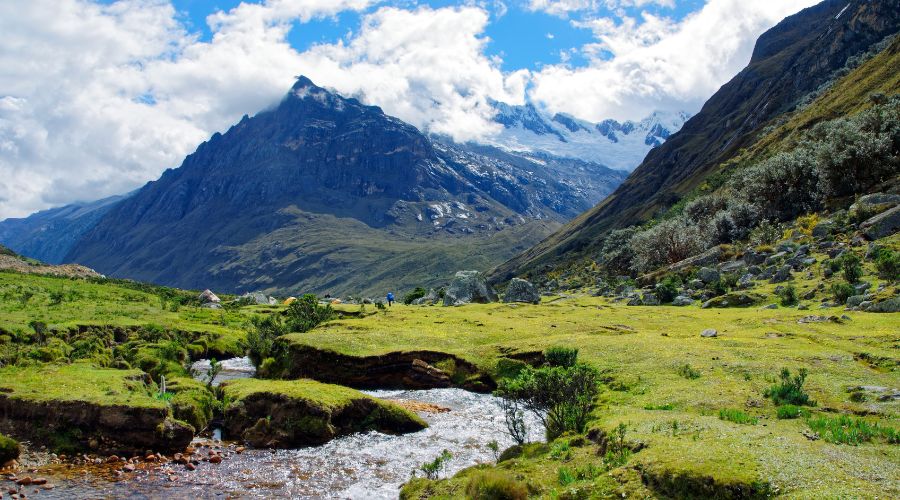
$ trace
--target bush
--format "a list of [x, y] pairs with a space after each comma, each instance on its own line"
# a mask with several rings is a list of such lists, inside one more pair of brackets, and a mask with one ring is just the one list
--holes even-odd
[[735, 175], [731, 183], [732, 189], [758, 208], [762, 217], [777, 220], [792, 220], [803, 214], [817, 211], [822, 206], [817, 191], [818, 178], [814, 156], [805, 148], [798, 148], [790, 152], [782, 152]]
[[568, 431], [583, 432], [593, 408], [595, 399], [599, 392], [599, 373], [592, 367], [578, 363], [571, 367], [549, 366], [538, 369], [529, 368], [522, 370], [516, 379], [501, 379], [495, 395], [503, 399], [512, 411], [520, 412], [524, 410], [531, 412], [541, 421], [545, 429], [548, 440], [552, 440]]
[[678, 368], [678, 374], [683, 377], [691, 380], [696, 379], [701, 377], [701, 373], [693, 368], [688, 364], [684, 364]]
[[728, 205], [728, 198], [716, 194], [710, 194], [712, 195], [702, 196], [686, 204], [684, 208], [684, 213], [687, 218], [698, 223], [700, 223], [711, 220], [716, 214], [726, 209]]
[[831, 288], [831, 292], [835, 301], [839, 304], [845, 304], [850, 296], [853, 296], [855, 293], [855, 288], [848, 283], [842, 283], [834, 283]]
[[[755, 247], [760, 247], [765, 246], [769, 247], [779, 240], [782, 235], [782, 229], [779, 225], [768, 220], [764, 220], [749, 233], [749, 243]], [[759, 248], [757, 251], [761, 251]]]
[[576, 365], [578, 353], [578, 348], [555, 347], [551, 347], [546, 350], [544, 354], [547, 366], [556, 367], [568, 368]]
[[573, 483], [577, 480], [575, 473], [570, 469], [566, 467], [562, 467], [558, 469], [558, 481], [561, 486], [566, 486]]
[[405, 295], [403, 299], [403, 303], [407, 305], [412, 304], [416, 300], [424, 297], [427, 295], [427, 291], [422, 287], [416, 287], [413, 291]]
[[815, 406], [815, 402], [810, 400], [809, 395], [803, 390], [803, 386], [808, 373], [806, 369], [800, 368], [796, 376], [792, 377], [790, 372], [787, 368], [783, 368], [780, 375], [781, 382], [768, 388], [765, 393], [765, 397], [770, 398], [777, 405], [781, 405], [790, 404], [800, 406]]
[[598, 260], [604, 265], [608, 273], [612, 275], [626, 275], [631, 273], [632, 268], [635, 255], [630, 243], [631, 239], [639, 231], [633, 227], [628, 228], [611, 231], [607, 236], [605, 240]]
[[678, 288], [681, 282], [676, 276], [668, 276], [661, 282], [657, 284], [654, 291], [656, 295], [662, 303], [669, 303], [673, 301], [678, 294]]
[[795, 419], [799, 417], [804, 411], [801, 407], [794, 405], [790, 404], [786, 404], [778, 407], [776, 411], [777, 417], [779, 419]]
[[311, 294], [305, 294], [297, 300], [290, 304], [286, 312], [287, 317], [285, 324], [290, 332], [305, 332], [334, 317], [334, 311], [330, 304], [326, 305], [320, 305], [316, 296]]
[[466, 489], [466, 497], [475, 500], [525, 500], [528, 496], [528, 491], [525, 485], [513, 477], [508, 473], [496, 470], [485, 470], [474, 473], [469, 480]]
[[288, 333], [287, 329], [280, 317], [273, 315], [262, 317], [257, 316], [251, 318], [251, 329], [248, 331], [246, 340], [247, 348], [247, 354], [255, 366], [259, 368], [264, 359], [277, 357], [281, 354], [280, 347], [276, 347], [276, 339]]
[[635, 234], [630, 241], [631, 249], [634, 253], [633, 269], [637, 272], [649, 272], [663, 266], [673, 264], [700, 253], [707, 249], [707, 241], [700, 227], [691, 223], [683, 218], [678, 218], [664, 221], [646, 230]]
[[895, 252], [888, 248], [880, 247], [876, 249], [874, 257], [875, 261], [875, 265], [879, 276], [883, 279], [893, 282], [900, 281], [900, 252]]
[[754, 425], [758, 423], [758, 418], [751, 416], [740, 410], [734, 409], [722, 409], [719, 413], [719, 418], [722, 420], [728, 421], [739, 424], [745, 424]]
[[858, 283], [862, 275], [861, 259], [854, 253], [848, 252], [841, 258], [841, 267], [844, 277], [850, 285]]
[[793, 284], [789, 284], [777, 293], [780, 298], [781, 306], [789, 307], [797, 304], [799, 300], [796, 289]]
[[418, 468], [425, 476], [427, 478], [431, 480], [435, 480], [439, 478], [441, 472], [446, 468], [446, 464], [452, 459], [452, 455], [448, 450], [444, 449], [441, 454], [432, 461], [423, 464]]

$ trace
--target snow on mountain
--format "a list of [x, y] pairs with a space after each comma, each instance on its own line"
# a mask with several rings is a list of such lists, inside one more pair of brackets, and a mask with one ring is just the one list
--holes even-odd
[[638, 122], [628, 121], [621, 123], [615, 120], [605, 120], [599, 123], [592, 123], [559, 113], [551, 117], [530, 104], [515, 106], [500, 102], [492, 102], [497, 111], [494, 120], [503, 126], [503, 130], [498, 134], [488, 138], [484, 142], [497, 147], [512, 151], [543, 152], [558, 156], [599, 163], [611, 168], [630, 171], [635, 169], [651, 149], [660, 145], [671, 135], [678, 131], [691, 116], [685, 112], [672, 113], [656, 112]]

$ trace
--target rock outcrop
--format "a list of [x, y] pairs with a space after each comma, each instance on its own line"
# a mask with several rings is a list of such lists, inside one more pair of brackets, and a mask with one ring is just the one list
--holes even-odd
[[497, 297], [494, 291], [487, 283], [483, 275], [477, 271], [458, 271], [445, 292], [444, 302], [444, 306], [455, 306], [473, 303], [489, 303], [497, 301]]
[[504, 295], [503, 300], [505, 303], [520, 302], [526, 303], [539, 304], [541, 300], [541, 296], [536, 287], [530, 282], [526, 280], [518, 278], [513, 278], [510, 282]]

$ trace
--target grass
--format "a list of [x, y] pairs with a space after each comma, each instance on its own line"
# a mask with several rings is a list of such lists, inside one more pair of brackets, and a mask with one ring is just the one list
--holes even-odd
[[861, 418], [855, 418], [844, 415], [835, 417], [821, 416], [810, 418], [807, 422], [810, 428], [826, 441], [832, 443], [854, 445], [854, 446], [871, 441], [876, 438], [880, 438], [891, 444], [900, 444], [900, 432], [891, 427], [883, 427]]
[[29, 322], [40, 321], [55, 329], [67, 329], [85, 325], [120, 326], [124, 327], [157, 325], [161, 327], [205, 334], [212, 346], [224, 352], [241, 352], [239, 344], [245, 335], [244, 326], [251, 314], [267, 308], [261, 307], [250, 307], [232, 311], [183, 306], [174, 311], [171, 301], [164, 302], [153, 287], [140, 288], [113, 281], [108, 282], [22, 274], [9, 272], [0, 272], [0, 332], [30, 332]]
[[17, 366], [0, 368], [0, 393], [10, 398], [39, 402], [61, 401], [66, 402], [81, 401], [104, 406], [122, 405], [151, 408], [165, 408], [167, 404], [152, 396], [153, 390], [143, 382], [143, 374], [137, 370], [122, 370], [98, 368], [88, 364], [77, 363], [59, 366], [48, 364], [24, 367]]
[[[809, 314], [841, 315], [841, 308], [807, 311], [786, 308], [774, 310], [655, 307], [630, 307], [578, 293], [546, 300], [541, 306], [493, 304], [456, 308], [395, 306], [392, 310], [363, 318], [331, 322], [306, 333], [288, 336], [292, 342], [356, 356], [367, 356], [423, 349], [452, 353], [493, 374], [511, 374], [509, 357], [564, 346], [579, 349], [579, 359], [601, 369], [607, 386], [592, 425], [612, 430], [620, 423], [628, 423], [629, 438], [647, 445], [611, 478], [608, 474], [593, 480], [577, 480], [564, 488], [558, 484], [559, 463], [548, 450], [536, 456], [503, 461], [496, 467], [524, 478], [541, 496], [575, 487], [597, 494], [652, 494], [647, 488], [698, 488], [711, 483], [721, 492], [747, 487], [763, 493], [773, 487], [790, 495], [863, 496], [879, 492], [886, 497], [900, 493], [900, 485], [886, 478], [873, 481], [866, 471], [880, 469], [900, 461], [900, 449], [880, 441], [831, 453], [802, 435], [806, 423], [791, 419], [766, 421], [766, 425], [739, 425], [717, 418], [721, 408], [742, 408], [749, 402], [760, 406], [760, 413], [776, 414], [776, 405], [763, 396], [784, 366], [809, 371], [803, 388], [820, 406], [851, 412], [867, 408], [849, 399], [845, 387], [863, 385], [897, 386], [896, 371], [873, 365], [874, 360], [896, 360], [895, 343], [900, 320], [896, 315], [853, 313], [853, 321], [798, 323]], [[435, 484], [410, 483], [408, 493], [428, 488], [434, 496], [451, 498], [464, 493], [469, 473]], [[565, 466], [574, 471], [596, 459], [596, 451], [572, 446]], [[881, 421], [890, 422], [900, 417], [896, 404], [873, 402]], [[801, 294], [816, 283], [798, 275], [794, 283]], [[717, 328], [721, 337], [713, 342], [698, 335], [705, 328]], [[774, 296], [774, 285], [765, 284], [759, 292]], [[681, 371], [704, 374], [701, 378], [680, 375]], [[821, 470], [838, 470], [825, 476]], [[843, 467], [848, 460], [856, 466]]]
[[739, 424], [756, 425], [759, 419], [756, 417], [751, 416], [740, 410], [728, 408], [730, 409], [723, 409], [719, 411], [719, 419]]
[[0, 435], [0, 468], [8, 461], [18, 458], [20, 451], [20, 447], [18, 442], [1, 434]]

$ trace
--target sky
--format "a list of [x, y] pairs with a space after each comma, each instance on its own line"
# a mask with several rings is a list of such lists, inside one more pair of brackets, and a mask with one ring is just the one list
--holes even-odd
[[374, 104], [424, 130], [447, 135], [461, 141], [486, 139], [499, 131], [489, 102], [530, 103], [550, 113], [564, 112], [589, 121], [640, 119], [655, 111], [698, 111], [705, 100], [747, 64], [757, 37], [785, 17], [814, 4], [815, 0], [247, 0], [2, 0], [0, 7], [0, 219], [24, 216], [41, 209], [125, 193], [157, 178], [166, 168], [174, 168], [214, 132], [222, 132], [241, 118], [277, 104], [299, 74], [307, 76], [318, 84]]

